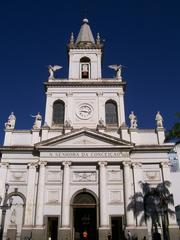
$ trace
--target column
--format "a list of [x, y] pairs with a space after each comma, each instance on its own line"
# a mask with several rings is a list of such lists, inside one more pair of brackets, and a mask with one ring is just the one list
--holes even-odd
[[99, 190], [100, 194], [100, 226], [103, 227], [107, 227], [108, 225], [107, 208], [107, 198], [106, 181], [106, 168], [107, 162], [100, 162], [98, 163], [100, 167], [100, 178], [99, 182], [100, 192]]
[[[142, 172], [142, 168], [141, 170], [142, 164], [140, 163], [134, 163], [132, 164], [134, 175], [134, 185], [135, 193], [141, 192], [142, 194], [142, 189], [140, 185], [140, 181], [144, 180], [143, 179]], [[137, 225], [139, 226], [141, 225], [140, 220], [141, 222], [142, 212], [141, 215], [140, 213], [138, 217], [137, 215]]]
[[70, 168], [71, 162], [63, 162], [64, 169], [63, 178], [63, 187], [62, 192], [63, 190], [62, 199], [62, 228], [69, 228], [70, 224], [70, 207], [69, 194], [70, 178]]
[[128, 162], [123, 162], [124, 168], [124, 193], [125, 195], [124, 200], [126, 215], [126, 221], [127, 227], [130, 226], [134, 225], [134, 218], [133, 211], [127, 211], [127, 208], [131, 200], [130, 199], [131, 196], [133, 195], [132, 190], [132, 176], [130, 167], [130, 163]]
[[24, 224], [26, 226], [33, 226], [34, 220], [33, 222], [34, 208], [34, 202], [35, 190], [36, 172], [37, 163], [29, 163], [28, 166], [29, 167], [28, 172], [27, 186], [26, 203], [25, 215]]
[[[2, 197], [2, 201], [1, 204], [3, 203], [5, 191], [5, 186], [7, 175], [7, 174], [9, 163], [2, 163], [4, 162], [0, 163], [0, 196]], [[0, 209], [0, 223], [1, 225], [1, 220], [2, 212]]]
[[46, 171], [45, 167], [47, 163], [48, 162], [40, 162], [39, 165], [39, 179], [37, 193], [37, 204], [36, 221], [36, 226], [41, 226], [42, 228], [43, 224], [43, 220], [44, 212], [43, 214], [44, 206], [44, 199], [45, 183], [45, 171]]
[[[170, 183], [170, 168], [169, 161], [165, 161], [167, 162], [162, 162], [161, 164], [163, 179], [163, 181], [169, 181]], [[173, 217], [169, 215], [169, 224], [171, 225], [175, 225], [177, 224], [176, 220], [176, 216], [174, 214], [174, 217]], [[175, 211], [175, 210], [174, 206], [170, 205], [168, 206], [171, 210]], [[169, 192], [172, 193], [171, 188], [170, 186], [169, 188]]]

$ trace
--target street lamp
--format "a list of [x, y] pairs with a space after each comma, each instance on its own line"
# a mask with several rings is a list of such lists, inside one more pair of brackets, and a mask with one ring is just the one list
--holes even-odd
[[[1, 206], [0, 205], [0, 209], [2, 209], [1, 225], [0, 234], [0, 240], [2, 240], [3, 236], [4, 227], [5, 221], [6, 210], [10, 209], [12, 205], [13, 199], [11, 196], [8, 200], [7, 196], [8, 194], [9, 185], [7, 182], [5, 185], [5, 195], [4, 200]], [[2, 200], [2, 197], [0, 197], [0, 204]], [[7, 202], [9, 199], [9, 205]]]

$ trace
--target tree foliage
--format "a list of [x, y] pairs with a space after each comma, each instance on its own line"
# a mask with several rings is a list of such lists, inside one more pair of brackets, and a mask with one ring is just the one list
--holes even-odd
[[[140, 216], [140, 223], [142, 226], [143, 222], [147, 223], [147, 220], [151, 220], [152, 225], [151, 230], [152, 228], [152, 232], [157, 232], [158, 226], [160, 227], [161, 225], [161, 221], [162, 219], [163, 231], [164, 235], [167, 235], [168, 223], [168, 214], [174, 216], [175, 212], [170, 209], [169, 206], [174, 204], [173, 201], [173, 197], [171, 193], [169, 191], [170, 182], [168, 181], [164, 181], [164, 182], [159, 184], [155, 187], [153, 187], [148, 183], [144, 182], [140, 182], [141, 188], [142, 188], [142, 192], [138, 192], [134, 194], [131, 198], [131, 201], [128, 206], [128, 211], [132, 210], [134, 213], [134, 217]], [[169, 238], [164, 238], [167, 239]]]
[[178, 120], [173, 126], [171, 130], [167, 132], [166, 140], [170, 140], [176, 138], [180, 138], [180, 113], [176, 113], [176, 117]]

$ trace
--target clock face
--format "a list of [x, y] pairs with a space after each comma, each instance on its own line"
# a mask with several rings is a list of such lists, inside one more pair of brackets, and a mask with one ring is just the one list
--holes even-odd
[[76, 111], [77, 116], [81, 119], [85, 120], [90, 118], [91, 117], [93, 113], [93, 109], [91, 105], [87, 104], [84, 103], [84, 104], [79, 105], [79, 106]]

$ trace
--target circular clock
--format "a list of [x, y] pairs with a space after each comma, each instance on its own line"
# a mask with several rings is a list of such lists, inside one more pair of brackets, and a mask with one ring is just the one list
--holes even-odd
[[93, 109], [91, 105], [84, 103], [80, 105], [79, 105], [76, 111], [77, 116], [81, 119], [85, 120], [89, 119], [92, 115], [93, 113]]

